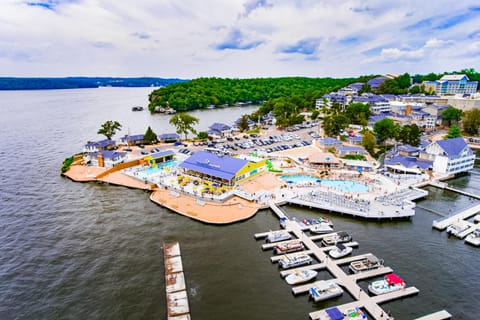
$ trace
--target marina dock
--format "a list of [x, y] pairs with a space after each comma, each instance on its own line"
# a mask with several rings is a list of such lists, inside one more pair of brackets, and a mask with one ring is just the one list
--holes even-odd
[[[374, 320], [383, 320], [387, 319], [387, 312], [381, 308], [379, 304], [392, 300], [401, 298], [416, 294], [420, 291], [416, 287], [408, 287], [404, 289], [376, 296], [371, 296], [363, 290], [357, 283], [358, 280], [380, 276], [394, 271], [389, 267], [381, 267], [377, 269], [353, 274], [346, 274], [339, 265], [362, 259], [372, 254], [365, 254], [336, 260], [327, 257], [326, 251], [326, 247], [320, 247], [314, 242], [313, 238], [306, 235], [302, 230], [301, 226], [293, 220], [289, 220], [283, 211], [278, 208], [275, 203], [270, 202], [269, 205], [279, 218], [287, 218], [285, 222], [285, 229], [305, 244], [305, 250], [303, 252], [315, 257], [320, 263], [304, 267], [283, 271], [280, 273], [282, 277], [299, 270], [310, 269], [326, 269], [332, 276], [334, 281], [342, 286], [356, 300], [336, 307], [342, 312], [353, 307], [359, 307], [365, 309], [371, 316]], [[295, 295], [306, 292], [316, 283], [311, 283], [294, 287], [293, 286], [292, 291]], [[325, 309], [309, 313], [311, 320], [318, 319], [328, 319]], [[327, 235], [325, 235], [315, 236], [317, 241]], [[271, 258], [279, 259], [280, 255]], [[434, 320], [434, 318], [426, 318]]]
[[451, 319], [452, 315], [445, 310], [443, 310], [418, 318], [414, 319], [416, 320], [442, 320]]
[[184, 274], [180, 251], [180, 247], [178, 242], [174, 243], [167, 243], [163, 245], [164, 253], [165, 275], [167, 306], [167, 320], [191, 320], [190, 314]]
[[437, 220], [434, 221], [432, 226], [437, 229], [439, 230], [443, 230], [449, 226], [450, 225], [458, 221], [467, 219], [473, 216], [480, 211], [480, 204], [478, 204], [474, 206], [461, 211], [445, 218], [437, 221]]

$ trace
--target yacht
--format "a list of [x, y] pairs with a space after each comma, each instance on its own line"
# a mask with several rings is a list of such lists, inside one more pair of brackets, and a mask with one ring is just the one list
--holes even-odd
[[280, 266], [282, 269], [286, 269], [294, 267], [298, 267], [306, 264], [310, 264], [312, 262], [312, 258], [307, 254], [303, 253], [298, 253], [296, 254], [287, 254], [282, 257], [278, 262]]
[[277, 231], [271, 231], [268, 233], [266, 241], [270, 243], [282, 241], [291, 239], [292, 236], [291, 235], [288, 231], [284, 230], [279, 230]]
[[451, 235], [453, 235], [457, 237], [460, 237], [461, 233], [465, 231], [470, 227], [469, 223], [463, 220], [462, 220], [448, 226], [446, 230], [447, 233]]
[[275, 246], [274, 250], [275, 254], [283, 254], [302, 250], [305, 248], [304, 247], [303, 243], [299, 240], [291, 240], [291, 241], [280, 243]]
[[322, 245], [326, 246], [330, 246], [334, 245], [338, 243], [343, 243], [348, 242], [352, 240], [352, 237], [347, 233], [343, 231], [340, 231], [336, 233], [331, 235], [325, 236], [322, 240]]
[[332, 280], [322, 280], [317, 282], [309, 289], [310, 297], [316, 302], [322, 301], [342, 295], [343, 291], [339, 285]]
[[478, 228], [475, 230], [470, 234], [466, 237], [465, 242], [477, 247], [480, 246], [480, 228]]
[[326, 222], [319, 222], [321, 223], [313, 224], [310, 228], [310, 232], [320, 234], [333, 232], [334, 231], [330, 224]]

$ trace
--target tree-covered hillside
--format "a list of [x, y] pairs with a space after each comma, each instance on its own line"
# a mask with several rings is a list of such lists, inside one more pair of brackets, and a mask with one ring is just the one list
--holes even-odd
[[172, 84], [153, 91], [150, 95], [150, 102], [149, 107], [152, 112], [156, 106], [166, 107], [168, 105], [172, 108], [179, 111], [185, 111], [205, 108], [211, 105], [233, 105], [238, 102], [248, 102], [257, 103], [268, 100], [283, 97], [299, 97], [302, 101], [301, 105], [313, 106], [316, 98], [320, 98], [324, 94], [336, 90], [358, 80], [354, 78], [335, 79], [327, 78], [283, 77], [283, 78], [226, 79], [224, 78], [200, 78], [185, 82]]

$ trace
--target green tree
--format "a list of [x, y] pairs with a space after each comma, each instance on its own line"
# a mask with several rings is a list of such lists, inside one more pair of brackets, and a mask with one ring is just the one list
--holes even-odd
[[397, 128], [395, 124], [392, 119], [387, 118], [377, 121], [374, 125], [374, 132], [375, 136], [379, 139], [380, 142], [383, 142], [390, 138], [396, 138], [397, 132]]
[[462, 110], [458, 109], [454, 107], [450, 106], [442, 112], [442, 119], [448, 122], [448, 126], [451, 126], [452, 122], [453, 121], [457, 122], [460, 121], [462, 114]]
[[122, 127], [122, 125], [117, 121], [108, 120], [103, 124], [101, 126], [97, 133], [98, 134], [104, 135], [107, 139], [111, 139], [112, 137], [116, 132], [116, 131], [121, 129]]
[[187, 139], [187, 135], [190, 131], [192, 134], [196, 134], [196, 131], [193, 126], [194, 124], [198, 124], [199, 120], [198, 118], [194, 117], [187, 113], [178, 113], [174, 115], [173, 115], [171, 119], [170, 118], [169, 123], [176, 127], [176, 133], [179, 134], [183, 134], [185, 135], [185, 139]]
[[323, 129], [326, 135], [329, 136], [335, 136], [339, 135], [341, 131], [349, 125], [349, 121], [347, 117], [343, 114], [334, 114], [336, 115], [331, 115], [324, 118], [323, 125]]
[[420, 142], [421, 131], [420, 130], [416, 124], [412, 124], [410, 125], [406, 125], [402, 127], [401, 127], [398, 139], [399, 140], [406, 144], [408, 144], [414, 146], [418, 146]]
[[208, 132], [202, 131], [197, 134], [197, 139], [201, 140], [205, 140], [208, 139]]
[[146, 144], [153, 144], [157, 142], [158, 141], [156, 133], [155, 134], [149, 125], [144, 135], [144, 140]]
[[477, 135], [479, 134], [480, 122], [480, 109], [476, 108], [478, 109], [474, 109], [467, 111], [466, 110], [463, 114], [462, 119], [463, 128], [466, 133], [470, 135]]
[[[242, 115], [241, 119], [240, 117], [240, 122], [238, 124], [238, 129], [242, 132], [244, 132], [249, 129], [249, 122], [248, 124], [249, 116], [247, 115]], [[258, 117], [260, 117], [259, 114]]]
[[374, 150], [376, 143], [375, 137], [371, 131], [369, 130], [365, 130], [362, 140], [362, 145], [369, 153], [369, 154], [373, 156], [374, 154]]
[[366, 83], [364, 83], [361, 88], [358, 92], [358, 95], [360, 95], [364, 93], [368, 93], [372, 92], [372, 89], [370, 85]]
[[311, 118], [312, 120], [316, 120], [318, 117], [320, 113], [318, 110], [313, 110], [311, 116]]
[[362, 120], [368, 119], [370, 117], [371, 113], [370, 107], [368, 104], [360, 103], [352, 103], [347, 106], [346, 111], [346, 115], [349, 119], [351, 124], [362, 124]]
[[462, 136], [460, 128], [456, 125], [453, 125], [448, 131], [446, 137], [445, 135], [445, 139], [457, 138]]

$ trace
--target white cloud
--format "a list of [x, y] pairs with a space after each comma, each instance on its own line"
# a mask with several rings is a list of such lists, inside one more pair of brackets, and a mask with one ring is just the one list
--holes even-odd
[[[325, 0], [229, 0], [182, 1], [166, 0], [67, 0], [50, 1], [3, 0], [0, 16], [0, 76], [61, 76], [74, 75], [151, 76], [192, 78], [201, 76], [256, 77], [291, 75], [320, 76], [348, 76], [375, 73], [423, 72], [423, 68], [438, 72], [449, 68], [480, 67], [478, 59], [458, 60], [462, 54], [474, 55], [475, 46], [467, 35], [474, 31], [480, 12], [468, 9], [478, 5], [476, 1], [464, 0], [453, 8], [448, 0], [441, 0], [426, 4], [413, 0], [399, 1], [371, 0], [367, 1], [347, 0], [333, 2]], [[49, 9], [41, 4], [55, 3]], [[317, 42], [311, 44], [311, 39], [322, 39]], [[473, 65], [461, 65], [464, 60]], [[455, 43], [455, 51], [450, 50]]]

